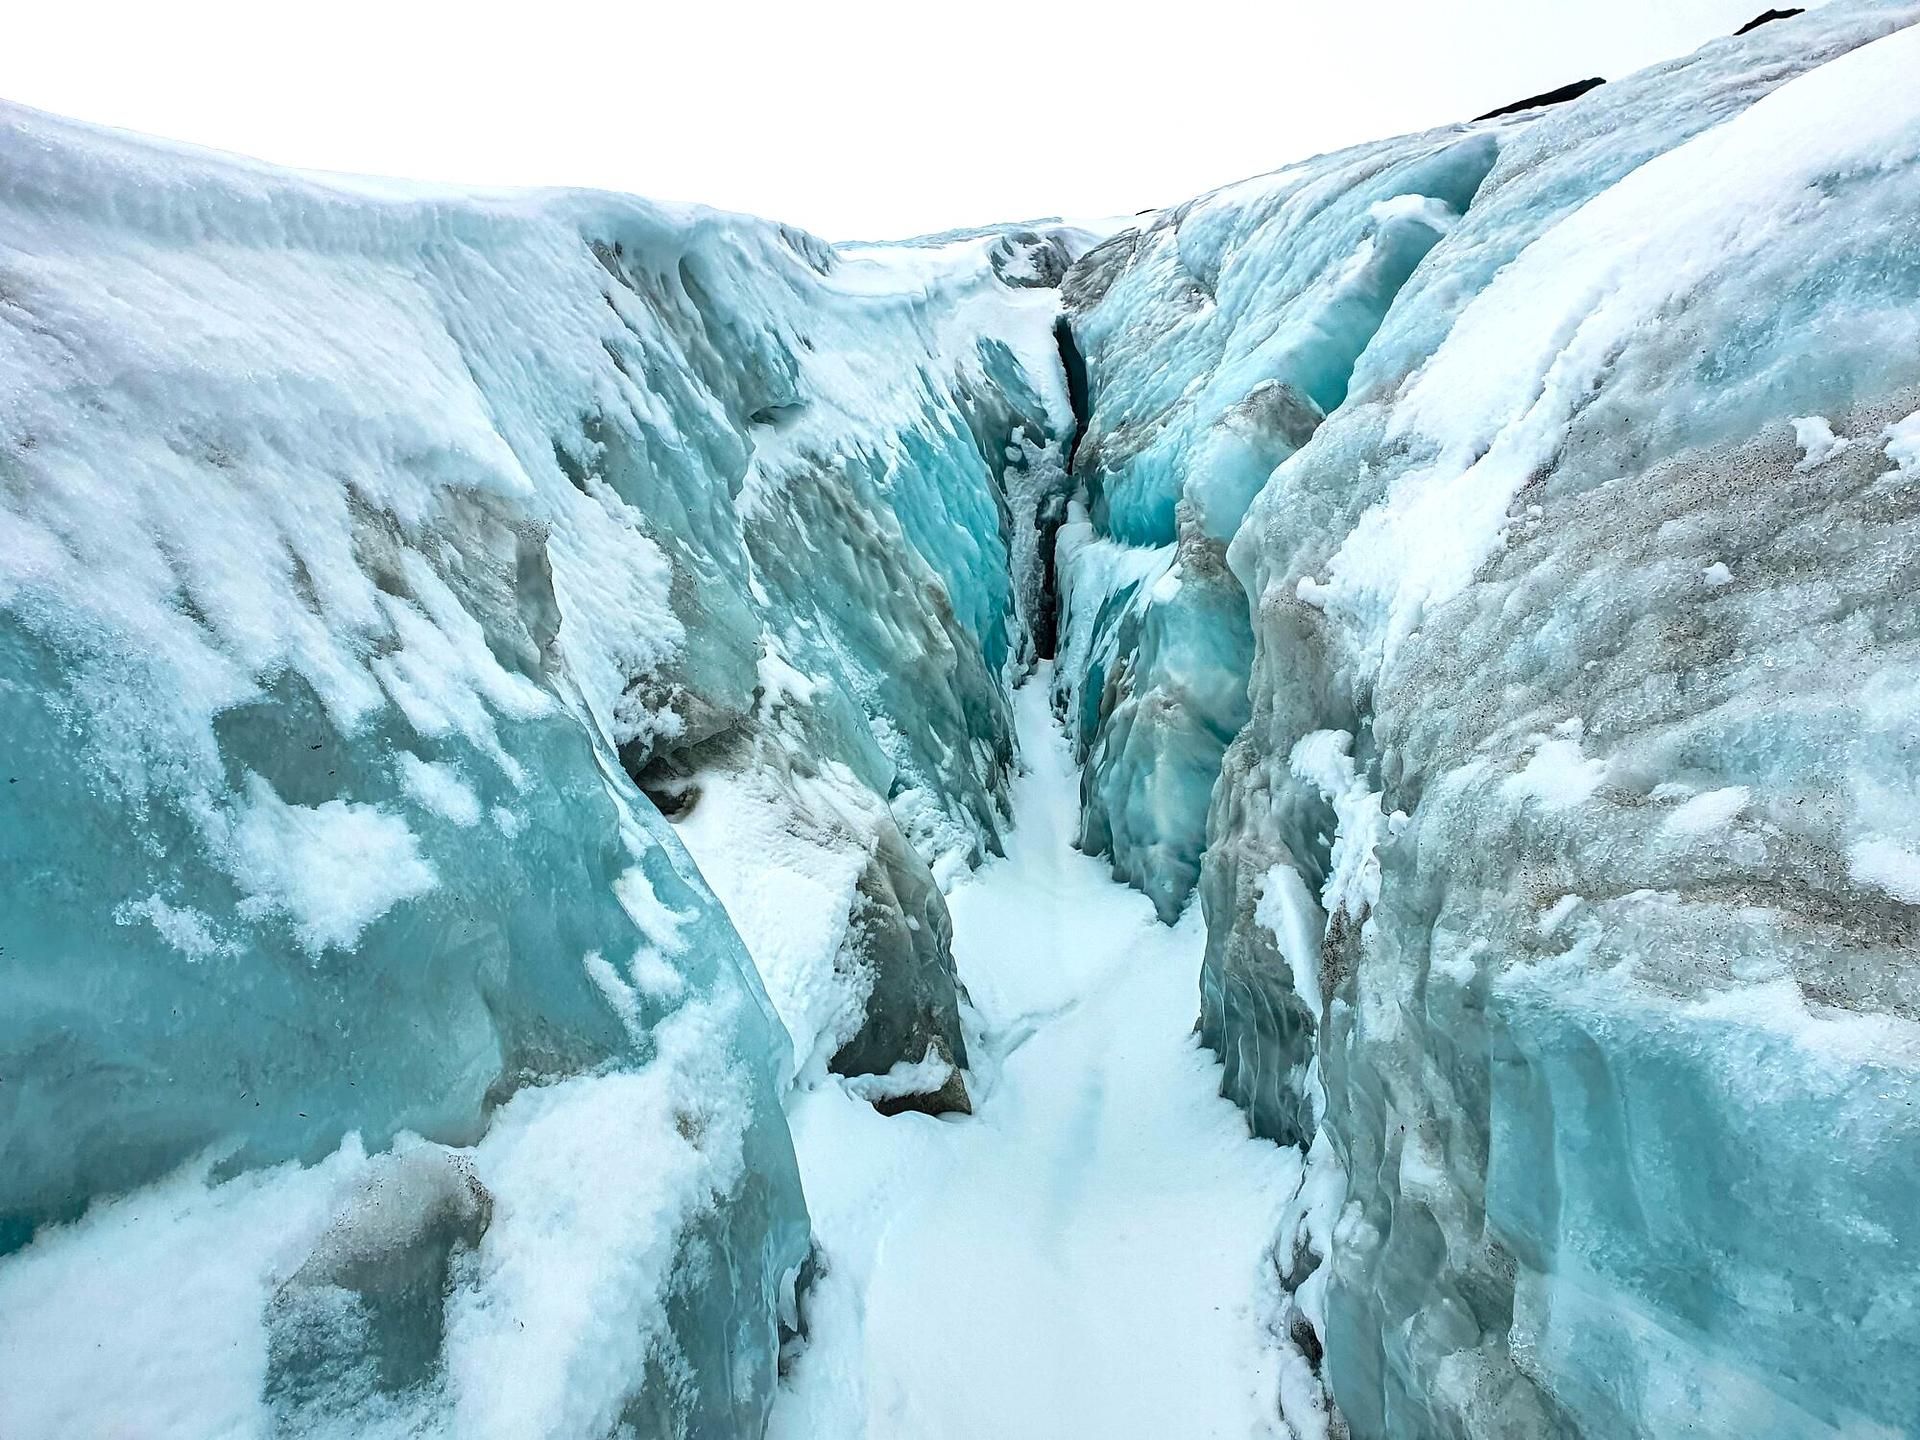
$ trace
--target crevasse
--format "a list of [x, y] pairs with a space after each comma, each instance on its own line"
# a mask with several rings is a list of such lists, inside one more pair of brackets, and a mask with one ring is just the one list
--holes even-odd
[[[1889, 1437], [1920, 1433], [1920, 1108], [1920, 832], [1912, 809], [1920, 728], [1920, 266], [1910, 224], [1920, 161], [1920, 6], [1840, 0], [1568, 99], [1307, 160], [1119, 228], [1036, 224], [845, 247], [744, 217], [569, 191], [499, 198], [319, 179], [0, 109], [0, 882], [0, 1431], [10, 1435], [758, 1436], [769, 1415], [937, 1416], [936, 1390], [883, 1400], [940, 1360], [870, 1332], [915, 1307], [931, 1256], [881, 1275], [866, 1190], [807, 1181], [834, 1209], [812, 1234], [792, 1135], [859, 1134], [882, 1197], [892, 1167], [925, 1165], [902, 1236], [1001, 1264], [980, 1236], [1029, 1234], [1110, 1280], [1138, 1204], [1194, 1205], [1192, 1176], [1117, 1179], [1146, 1149], [1101, 1148], [1102, 1194], [1071, 1199], [1082, 1116], [1204, 1114], [1101, 1103], [1137, 1043], [1169, 1091], [1204, 1063], [1141, 1006], [1168, 993], [1153, 965], [1192, 964], [1200, 1034], [1264, 1159], [1221, 1164], [1237, 1236], [1273, 1213], [1270, 1252], [1211, 1259], [1264, 1278], [1259, 1314], [1208, 1320], [1273, 1387], [1272, 1431], [1306, 1437]], [[971, 866], [1006, 852], [954, 911], [1002, 924], [1007, 893], [1048, 928], [957, 969], [947, 895]], [[1055, 835], [1065, 824], [1173, 927], [1142, 944]], [[1038, 660], [1080, 771], [1077, 814], [1030, 690], [1023, 763], [1009, 693]], [[1046, 1360], [1050, 1327], [1025, 1314], [974, 1352]], [[977, 1377], [968, 1405], [1070, 1392]], [[1093, 1303], [1058, 1352], [1097, 1374]], [[1044, 807], [1006, 844], [1019, 766]], [[1148, 1424], [1117, 1387], [1084, 1414]]]

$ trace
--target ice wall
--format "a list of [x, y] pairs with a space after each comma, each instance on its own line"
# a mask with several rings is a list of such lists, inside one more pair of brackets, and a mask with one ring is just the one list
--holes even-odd
[[[954, 983], [933, 871], [992, 847], [1011, 753], [1003, 674], [1031, 650], [1008, 556], [1037, 554], [1020, 518], [1061, 482], [1058, 442], [1072, 430], [1043, 281], [1078, 245], [1070, 236], [997, 231], [926, 246], [840, 250], [761, 221], [576, 192], [485, 197], [302, 176], [0, 110], [0, 729], [7, 737], [0, 834], [7, 917], [0, 980], [0, 1430], [10, 1435], [331, 1433], [487, 1436], [757, 1434], [771, 1382], [777, 1313], [807, 1250], [807, 1224], [778, 1098], [797, 1069], [947, 1058], [941, 1105], [965, 1104]], [[705, 879], [662, 809], [686, 826]]]
[[[1404, 200], [1383, 212], [1440, 221], [1334, 390], [1319, 393], [1277, 363], [1233, 377], [1223, 415], [1263, 378], [1312, 400], [1270, 474], [1249, 479], [1196, 397], [1213, 393], [1223, 355], [1278, 331], [1319, 230], [1304, 216], [1277, 227], [1227, 342], [1211, 337], [1231, 266], [1186, 261], [1185, 228], [1225, 206], [1204, 234], [1251, 234], [1265, 192], [1237, 186], [1089, 255], [1070, 279], [1101, 431], [1129, 443], [1088, 462], [1090, 514], [1069, 541], [1089, 827], [1151, 888], [1154, 862], [1130, 859], [1111, 795], [1151, 796], [1157, 768], [1112, 754], [1122, 708], [1185, 717], [1149, 670], [1217, 669], [1229, 639], [1180, 640], [1169, 663], [1121, 624], [1188, 593], [1163, 582], [1218, 496], [1256, 496], [1226, 553], [1252, 615], [1251, 711], [1212, 794], [1202, 889], [1209, 925], [1202, 1028], [1260, 1131], [1311, 1150], [1274, 1257], [1292, 1297], [1279, 1329], [1290, 1356], [1287, 1421], [1302, 1436], [1337, 1431], [1325, 1384], [1357, 1437], [1894, 1436], [1920, 1432], [1920, 1206], [1920, 971], [1915, 971], [1920, 643], [1911, 593], [1920, 553], [1920, 263], [1912, 225], [1920, 168], [1920, 9], [1838, 3], [1610, 84], [1565, 105], [1387, 147], [1385, 153], [1489, 154], [1485, 176], [1438, 211]], [[1339, 155], [1269, 181], [1281, 193], [1321, 177], [1354, 186]], [[1153, 464], [1118, 416], [1172, 441]], [[1191, 410], [1208, 427], [1187, 437], [1159, 419]], [[1123, 311], [1130, 279], [1161, 298]]]
[[1065, 528], [1060, 552], [1062, 627], [1070, 650], [1057, 674], [1058, 705], [1069, 717], [1084, 764], [1082, 847], [1111, 856], [1116, 874], [1147, 892], [1170, 921], [1198, 882], [1208, 802], [1223, 750], [1247, 719], [1246, 682], [1254, 644], [1243, 591], [1225, 563], [1225, 549], [1266, 476], [1343, 403], [1354, 366], [1415, 266], [1465, 209], [1496, 155], [1496, 131], [1452, 129], [1365, 146], [1206, 195], [1107, 241], [1077, 263], [1062, 289], [1073, 340], [1088, 369], [1091, 412], [1073, 462], [1088, 508]]

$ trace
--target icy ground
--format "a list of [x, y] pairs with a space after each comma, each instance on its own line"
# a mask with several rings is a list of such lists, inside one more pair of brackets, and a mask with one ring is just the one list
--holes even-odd
[[1282, 1206], [1298, 1186], [1298, 1153], [1249, 1139], [1243, 1114], [1218, 1096], [1219, 1068], [1192, 1035], [1203, 933], [1197, 909], [1171, 929], [1157, 925], [1149, 899], [1111, 880], [1106, 863], [1073, 851], [1078, 785], [1068, 749], [1048, 714], [1044, 671], [1014, 696], [1025, 772], [1016, 783], [1009, 855], [984, 867], [950, 896], [959, 971], [973, 1001], [974, 1117], [882, 1116], [832, 1080], [795, 1099], [791, 1122], [825, 1271], [808, 1302], [810, 1339], [776, 1401], [770, 1440], [921, 1440], [1085, 1436], [1196, 1440], [1278, 1434], [1279, 1355], [1267, 1332], [1277, 1299], [1270, 1250]]

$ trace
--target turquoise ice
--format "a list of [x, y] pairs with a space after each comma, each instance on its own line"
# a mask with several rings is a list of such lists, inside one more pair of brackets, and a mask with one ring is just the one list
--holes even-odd
[[[495, 195], [306, 176], [0, 108], [0, 1397], [8, 1435], [757, 1436], [787, 1365], [807, 1416], [930, 1414], [943, 1390], [868, 1399], [963, 1352], [1031, 1362], [1012, 1393], [1052, 1397], [1100, 1380], [1099, 1322], [1151, 1327], [1159, 1312], [1130, 1293], [1051, 1354], [1041, 1314], [942, 1349], [920, 1297], [1001, 1236], [1032, 1268], [976, 1287], [1029, 1310], [1149, 1209], [1161, 1240], [1208, 1176], [1234, 1177], [1232, 1234], [1273, 1232], [1205, 1312], [1295, 1438], [1875, 1440], [1920, 1433], [1920, 969], [1920, 610], [1920, 5], [1839, 0], [1554, 105], [1350, 148], [1129, 221], [989, 227], [889, 245], [837, 245], [751, 218], [578, 191]], [[976, 990], [956, 967], [947, 892], [996, 856], [966, 900]], [[1085, 1295], [1193, 1273], [1166, 1247]], [[1162, 1005], [1189, 964], [1199, 1039]], [[1129, 1384], [1085, 1415], [1148, 1424]], [[813, 1236], [791, 1136], [823, 1201]], [[1016, 777], [1034, 826], [1005, 843]], [[1004, 1393], [984, 1374], [963, 1395], [986, 1415]]]
[[[761, 1423], [809, 1234], [780, 1099], [803, 1065], [862, 1073], [938, 1055], [928, 1107], [965, 1107], [964, 1056], [943, 900], [928, 862], [963, 866], [996, 845], [1013, 747], [1004, 678], [1032, 654], [1010, 551], [1034, 569], [1033, 515], [1072, 424], [1053, 340], [1052, 294], [999, 278], [1078, 246], [1071, 236], [992, 231], [934, 246], [836, 250], [792, 229], [712, 212], [564, 191], [498, 199], [316, 180], [13, 111], [0, 118], [8, 174], [0, 384], [0, 721], [8, 735], [0, 833], [8, 916], [0, 965], [1, 1306], [14, 1333], [11, 1429], [73, 1433], [84, 1406], [119, 1392], [135, 1429], [177, 1399], [70, 1363], [95, 1312], [78, 1277], [116, 1256], [123, 1290], [152, 1296], [118, 1311], [118, 1364], [185, 1375], [177, 1427], [199, 1434], [382, 1423], [467, 1435], [752, 1433]], [[674, 829], [723, 810], [744, 771], [757, 815], [814, 835], [805, 863], [845, 875], [813, 950], [770, 955], [765, 978]], [[702, 865], [721, 884], [736, 836], [704, 826]], [[210, 1277], [179, 1289], [170, 1256]]]
[[[1602, 87], [1569, 104], [1342, 153], [1202, 198], [1092, 252], [1065, 282], [1095, 395], [1086, 523], [1069, 541], [1074, 672], [1061, 681], [1088, 755], [1084, 834], [1171, 913], [1199, 870], [1209, 932], [1201, 1027], [1256, 1128], [1310, 1156], [1279, 1250], [1293, 1343], [1358, 1436], [1905, 1435], [1920, 1427], [1917, 1209], [1903, 1200], [1920, 1165], [1912, 929], [1920, 877], [1912, 808], [1916, 725], [1912, 420], [1920, 404], [1920, 268], [1905, 217], [1920, 165], [1913, 7], [1836, 4]], [[1420, 225], [1353, 324], [1319, 324], [1312, 350], [1269, 344], [1310, 295], [1336, 291], [1365, 225]], [[1216, 622], [1183, 639], [1165, 617], [1232, 584], [1246, 596], [1252, 658], [1244, 693], [1229, 687], [1247, 643]], [[1287, 1413], [1300, 1434], [1324, 1432], [1326, 1399], [1299, 1391]], [[1191, 557], [1224, 536], [1226, 579]], [[1379, 188], [1417, 171], [1404, 199]]]

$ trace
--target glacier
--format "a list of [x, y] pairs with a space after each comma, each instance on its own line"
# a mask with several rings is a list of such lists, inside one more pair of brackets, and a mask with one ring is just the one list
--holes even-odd
[[[1032, 659], [1033, 514], [1062, 484], [1071, 417], [1045, 288], [1082, 239], [1009, 227], [915, 247], [833, 247], [776, 224], [583, 192], [488, 197], [316, 178], [89, 129], [17, 108], [0, 113], [6, 223], [0, 302], [1, 716], [9, 739], [0, 847], [9, 922], [0, 964], [1, 1315], [0, 1428], [11, 1434], [174, 1433], [754, 1434], [770, 1399], [778, 1328], [810, 1241], [781, 1099], [797, 1074], [876, 1073], [935, 1054], [921, 1107], [965, 1108], [964, 1051], [939, 868], [998, 849], [1013, 751], [1005, 675]], [[107, 1281], [141, 1296], [99, 1311]]]
[[776, 222], [587, 191], [487, 192], [295, 173], [0, 105], [0, 885], [0, 1434], [665, 1437], [1241, 1433], [1288, 1438], [1881, 1440], [1920, 1433], [1920, 819], [1920, 244], [1920, 3], [1832, 0], [1643, 71], [1312, 159], [1126, 220], [993, 225], [901, 242], [832, 244]]
[[1914, 475], [1905, 443], [1920, 396], [1920, 272], [1907, 219], [1920, 175], [1920, 35], [1913, 6], [1833, 4], [1552, 105], [1332, 155], [1199, 198], [1089, 252], [1063, 287], [1095, 405], [1075, 469], [1087, 504], [1061, 549], [1068, 664], [1056, 688], [1086, 758], [1082, 837], [1172, 916], [1197, 886], [1209, 925], [1200, 1022], [1252, 1124], [1308, 1161], [1277, 1246], [1294, 1351], [1319, 1377], [1287, 1411], [1296, 1436], [1890, 1436], [1920, 1433], [1913, 1180], [1920, 1171], [1920, 1014], [1914, 1008], [1915, 794]]

